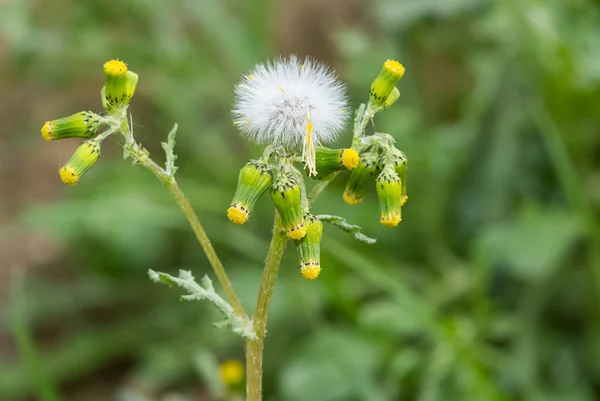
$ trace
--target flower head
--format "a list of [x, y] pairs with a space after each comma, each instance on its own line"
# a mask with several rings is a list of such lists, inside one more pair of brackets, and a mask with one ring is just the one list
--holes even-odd
[[98, 159], [100, 155], [100, 143], [94, 140], [90, 140], [85, 142], [77, 148], [75, 152], [66, 164], [60, 168], [59, 173], [61, 180], [68, 185], [75, 186], [81, 178], [92, 166]]
[[288, 58], [280, 58], [265, 64], [258, 64], [242, 81], [235, 89], [236, 102], [233, 112], [235, 119], [234, 123], [248, 139], [259, 144], [268, 144], [281, 145], [289, 151], [302, 151], [303, 159], [312, 175], [316, 175], [315, 164], [315, 147], [320, 144], [325, 144], [333, 142], [345, 126], [347, 101], [345, 85], [339, 81], [334, 73], [329, 68], [308, 58], [302, 61], [293, 55]]
[[267, 164], [260, 161], [251, 161], [243, 166], [240, 172], [236, 192], [227, 213], [229, 220], [236, 224], [242, 225], [248, 220], [249, 216], [252, 211], [257, 200], [272, 184], [272, 174]]
[[83, 111], [67, 117], [57, 119], [51, 121], [47, 121], [41, 129], [42, 137], [47, 140], [51, 140], [78, 137], [89, 138], [95, 135], [98, 131], [101, 124], [99, 116], [89, 111]]

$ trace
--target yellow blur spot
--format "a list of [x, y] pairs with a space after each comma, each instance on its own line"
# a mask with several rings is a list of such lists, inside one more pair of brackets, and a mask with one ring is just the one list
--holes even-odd
[[44, 125], [41, 130], [42, 137], [46, 140], [49, 141], [53, 139], [50, 126], [51, 126], [51, 121], [47, 121]]
[[65, 184], [69, 185], [74, 186], [78, 183], [80, 177], [79, 176], [72, 167], [68, 166], [64, 166], [59, 170], [59, 174], [62, 182]]
[[404, 195], [401, 198], [400, 205], [403, 206], [404, 206], [408, 199], [408, 196]]
[[278, 88], [281, 92], [286, 93], [286, 92], [280, 85]]
[[248, 78], [252, 80], [254, 79], [254, 76], [250, 74], [249, 76], [248, 74]]
[[357, 167], [359, 163], [359, 155], [357, 151], [353, 149], [349, 148], [348, 149], [344, 149], [341, 154], [341, 163], [346, 169], [351, 170]]
[[241, 383], [244, 379], [245, 374], [245, 370], [243, 365], [240, 361], [236, 360], [227, 360], [220, 365], [219, 370], [221, 380], [225, 385], [230, 386], [234, 386]]
[[248, 220], [249, 216], [247, 212], [236, 205], [234, 205], [227, 209], [227, 216], [229, 220], [233, 223], [238, 225], [242, 225]]
[[312, 262], [301, 267], [301, 273], [304, 278], [308, 280], [315, 280], [319, 275], [321, 271], [320, 263], [316, 262]]
[[105, 74], [117, 77], [123, 76], [127, 73], [128, 69], [126, 64], [118, 59], [114, 59], [109, 61], [104, 64], [104, 70]]
[[352, 205], [354, 205], [359, 203], [362, 201], [362, 197], [356, 197], [356, 195], [348, 193], [347, 191], [344, 191], [343, 196], [344, 201], [349, 204]]

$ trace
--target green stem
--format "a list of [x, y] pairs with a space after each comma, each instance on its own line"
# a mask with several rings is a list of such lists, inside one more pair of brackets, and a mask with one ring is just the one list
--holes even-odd
[[[267, 316], [271, 298], [279, 269], [280, 263], [282, 259], [287, 241], [281, 221], [276, 211], [274, 222], [273, 233], [263, 273], [257, 302], [253, 320], [253, 324], [257, 340], [246, 340], [246, 396], [247, 401], [262, 401], [262, 367], [264, 344], [266, 333]], [[320, 182], [314, 186], [309, 196], [309, 202], [311, 206], [319, 195], [335, 177], [334, 174], [330, 179]]]
[[270, 302], [282, 257], [287, 243], [287, 239], [278, 213], [276, 211], [273, 229], [273, 234], [268, 253], [262, 278], [257, 302], [253, 320], [257, 340], [247, 340], [246, 344], [247, 388], [247, 401], [260, 401], [262, 396], [262, 366], [264, 343], [266, 332], [267, 315]]
[[203, 227], [185, 195], [178, 185], [176, 180], [163, 169], [148, 157], [141, 157], [138, 162], [153, 173], [159, 180], [169, 187], [174, 198], [190, 225], [196, 237], [208, 259], [216, 275], [224, 290], [228, 300], [237, 315], [247, 320], [248, 318], [239, 299], [236, 294], [226, 272], [209, 239]]
[[[241, 303], [234, 290], [230, 280], [205, 231], [198, 218], [185, 195], [178, 185], [174, 177], [173, 172], [169, 173], [152, 160], [149, 156], [149, 152], [134, 140], [133, 133], [130, 128], [125, 115], [124, 114], [119, 127], [125, 139], [125, 155], [132, 158], [135, 162], [143, 166], [153, 173], [158, 179], [170, 189], [173, 196], [191, 227], [194, 233], [225, 292], [227, 298], [236, 315], [246, 321], [249, 319]], [[170, 156], [167, 152], [167, 160]]]

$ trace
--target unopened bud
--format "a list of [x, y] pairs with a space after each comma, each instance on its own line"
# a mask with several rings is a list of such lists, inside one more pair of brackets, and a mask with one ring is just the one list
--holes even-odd
[[[380, 107], [388, 107], [400, 96], [399, 91], [395, 94], [391, 95], [397, 83], [404, 74], [405, 70], [404, 66], [398, 62], [393, 60], [387, 60], [384, 64], [379, 74], [373, 82], [370, 91], [370, 97], [373, 104]], [[386, 106], [386, 102], [389, 96], [398, 96], [394, 99]]]
[[392, 91], [385, 101], [384, 102], [382, 106], [383, 110], [388, 108], [398, 100], [400, 96], [400, 92], [398, 88], [394, 87]]
[[129, 104], [135, 92], [138, 81], [138, 74], [128, 70], [127, 65], [123, 62], [119, 60], [112, 60], [104, 63], [105, 85], [103, 89], [103, 105], [108, 114]]
[[236, 224], [242, 225], [247, 221], [253, 209], [256, 202], [259, 198], [272, 184], [272, 174], [266, 163], [259, 161], [251, 161], [242, 167], [239, 174], [238, 183], [236, 191], [230, 207], [228, 208], [227, 213], [229, 220]]
[[276, 180], [270, 189], [270, 195], [277, 209], [287, 236], [291, 239], [298, 240], [302, 238], [306, 235], [306, 228], [303, 216], [301, 201], [302, 196], [300, 187], [295, 178], [289, 173], [283, 172], [278, 175]]
[[401, 196], [402, 186], [400, 178], [396, 172], [393, 165], [387, 164], [377, 178], [376, 183], [376, 188], [379, 200], [380, 218], [380, 223], [388, 227], [394, 227], [398, 225], [402, 219], [401, 214]]
[[301, 273], [305, 279], [312, 280], [316, 279], [319, 275], [321, 270], [320, 263], [320, 245], [322, 236], [323, 226], [322, 222], [314, 216], [308, 213], [305, 217], [306, 233], [305, 237], [295, 242], [297, 248], [300, 265]]
[[[408, 161], [405, 154], [401, 151], [393, 147], [390, 157], [395, 170], [399, 177], [401, 181], [402, 187], [401, 206], [405, 206], [404, 205], [408, 199], [406, 186], [407, 164]], [[384, 164], [385, 160], [385, 156], [381, 158], [381, 163]]]
[[358, 166], [359, 159], [358, 152], [351, 148], [345, 149], [332, 149], [320, 146], [316, 148], [316, 165], [317, 175], [312, 178], [320, 180], [324, 179], [335, 171], [351, 170]]
[[369, 185], [374, 179], [374, 177], [380, 170], [379, 158], [377, 154], [372, 152], [368, 152], [361, 155], [358, 166], [352, 170], [343, 194], [343, 199], [349, 204], [356, 204], [362, 201], [362, 199]]
[[99, 116], [89, 111], [83, 111], [70, 116], [46, 122], [41, 130], [42, 137], [47, 140], [52, 140], [77, 137], [89, 138], [95, 135], [98, 131], [101, 124]]
[[69, 160], [59, 171], [60, 177], [63, 183], [73, 186], [77, 184], [81, 178], [92, 166], [98, 159], [100, 155], [100, 144], [94, 140], [87, 141], [80, 145]]

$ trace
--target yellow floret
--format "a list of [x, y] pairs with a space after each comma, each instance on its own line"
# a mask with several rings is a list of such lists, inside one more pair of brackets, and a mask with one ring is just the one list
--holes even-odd
[[385, 226], [388, 227], [396, 227], [402, 220], [401, 216], [397, 215], [392, 215], [384, 217], [380, 218], [380, 223]]
[[402, 196], [401, 198], [400, 205], [403, 206], [404, 206], [404, 205], [407, 201], [408, 200], [408, 196]]
[[126, 64], [118, 59], [114, 59], [109, 61], [104, 64], [104, 70], [105, 74], [113, 76], [123, 76], [127, 73], [128, 69]]
[[73, 168], [65, 166], [60, 169], [59, 172], [61, 180], [65, 184], [73, 186], [77, 184], [79, 180], [79, 175], [75, 172]]
[[310, 263], [305, 265], [301, 267], [301, 273], [304, 278], [308, 280], [315, 280], [319, 275], [321, 271], [321, 268], [319, 264], [314, 263]]
[[249, 216], [247, 212], [236, 205], [234, 205], [227, 209], [227, 216], [229, 220], [235, 224], [242, 225], [248, 220]]
[[51, 121], [47, 121], [44, 125], [41, 130], [42, 137], [46, 140], [49, 141], [53, 139], [50, 127], [51, 123]]
[[360, 203], [362, 201], [362, 197], [360, 198], [355, 197], [355, 195], [353, 194], [349, 194], [348, 192], [344, 191], [343, 196], [344, 201], [349, 204], [352, 205]]
[[243, 365], [240, 361], [236, 360], [227, 360], [220, 365], [219, 370], [221, 380], [225, 385], [229, 386], [233, 386], [241, 383], [244, 379], [245, 370]]
[[400, 63], [399, 62], [394, 60], [388, 59], [384, 64], [384, 68], [389, 72], [395, 75], [399, 78], [403, 76], [405, 71], [405, 67]]
[[303, 238], [306, 234], [306, 227], [303, 223], [301, 226], [295, 227], [291, 229], [286, 230], [286, 234], [288, 238], [295, 240], [299, 240]]
[[349, 170], [351, 170], [357, 167], [359, 163], [359, 155], [357, 151], [353, 149], [349, 148], [350, 149], [345, 149], [342, 151], [341, 158], [341, 162], [344, 167]]

